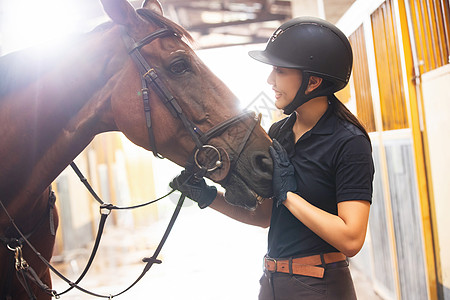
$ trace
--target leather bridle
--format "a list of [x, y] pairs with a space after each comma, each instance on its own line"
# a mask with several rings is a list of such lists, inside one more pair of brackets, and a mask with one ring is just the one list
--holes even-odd
[[[222, 166], [222, 155], [218, 148], [208, 143], [209, 140], [222, 134], [231, 126], [248, 119], [253, 119], [253, 122], [248, 126], [247, 131], [241, 143], [237, 148], [235, 157], [229, 170], [232, 171], [252, 132], [256, 125], [260, 120], [260, 116], [256, 117], [254, 112], [245, 112], [216, 125], [204, 133], [191, 121], [187, 118], [177, 100], [170, 92], [164, 84], [153, 67], [147, 61], [141, 54], [140, 49], [144, 46], [159, 38], [174, 36], [178, 36], [174, 31], [164, 26], [137, 42], [127, 33], [124, 27], [122, 27], [122, 38], [129, 54], [134, 62], [139, 71], [140, 75], [142, 88], [141, 88], [146, 124], [150, 146], [155, 156], [161, 158], [163, 158], [158, 152], [154, 134], [153, 132], [149, 92], [149, 86], [156, 93], [168, 109], [174, 118], [178, 118], [182, 123], [194, 142], [196, 147], [190, 160], [187, 165], [193, 166], [196, 177], [203, 177], [208, 172], [213, 172]], [[217, 160], [207, 165], [201, 163], [198, 158], [199, 154], [206, 150], [213, 150], [216, 154]], [[138, 8], [137, 12], [149, 21], [152, 21], [146, 10]], [[222, 184], [226, 180], [221, 180]]]
[[[122, 36], [128, 52], [136, 65], [141, 76], [142, 93], [146, 123], [150, 145], [155, 157], [163, 158], [158, 152], [152, 127], [151, 112], [149, 97], [149, 86], [154, 90], [174, 117], [180, 119], [192, 138], [196, 146], [186, 168], [197, 178], [202, 177], [221, 168], [223, 164], [223, 157], [222, 150], [208, 143], [209, 139], [222, 135], [229, 127], [250, 118], [251, 122], [240, 144], [235, 151], [235, 156], [228, 171], [231, 173], [256, 125], [261, 120], [252, 112], [245, 112], [216, 125], [204, 133], [191, 121], [187, 118], [177, 101], [162, 82], [155, 70], [148, 63], [140, 52], [141, 48], [158, 38], [178, 35], [172, 30], [164, 26], [136, 43], [122, 27]], [[142, 272], [134, 282], [122, 291], [114, 295], [104, 295], [89, 291], [78, 285], [87, 273], [92, 263], [98, 248], [107, 218], [112, 210], [134, 209], [151, 204], [171, 194], [174, 190], [162, 197], [142, 204], [128, 207], [120, 207], [105, 203], [100, 199], [73, 161], [71, 166], [96, 201], [100, 203], [100, 212], [101, 216], [93, 250], [84, 270], [75, 283], [69, 280], [50, 264], [33, 246], [28, 239], [32, 233], [25, 235], [19, 228], [1, 200], [0, 205], [13, 227], [20, 236], [13, 241], [20, 241], [20, 245], [11, 248], [9, 241], [5, 243], [12, 252], [16, 253], [16, 270], [24, 274], [22, 284], [27, 291], [30, 299], [36, 299], [28, 286], [29, 279], [45, 292], [57, 298], [74, 288], [93, 296], [111, 299], [124, 293], [133, 287], [146, 274], [153, 264], [160, 264], [161, 260], [157, 258], [172, 228], [185, 199], [185, 194], [181, 195], [176, 207], [162, 238], [152, 256], [142, 259], [146, 264]], [[66, 291], [58, 293], [41, 282], [33, 270], [20, 255], [22, 246], [26, 244], [45, 265], [70, 286]], [[205, 164], [205, 162], [199, 159], [203, 151], [214, 151], [217, 159], [210, 164]], [[141, 8], [136, 11], [151, 21], [150, 17]], [[225, 183], [229, 176], [228, 175], [219, 183]], [[50, 224], [54, 224], [51, 219], [53, 215], [50, 211]], [[21, 263], [18, 269], [17, 262]]]

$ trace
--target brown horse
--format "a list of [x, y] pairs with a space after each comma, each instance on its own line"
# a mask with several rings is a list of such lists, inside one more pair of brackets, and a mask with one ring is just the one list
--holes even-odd
[[[6, 210], [34, 247], [49, 261], [51, 257], [54, 243], [54, 233], [58, 220], [50, 190], [51, 183], [92, 140], [99, 133], [110, 131], [121, 131], [135, 144], [158, 153], [181, 166], [191, 161], [194, 149], [201, 148], [192, 133], [206, 132], [220, 124], [225, 124], [205, 141], [222, 155], [222, 167], [205, 174], [225, 187], [227, 200], [233, 204], [251, 209], [256, 207], [258, 196], [271, 197], [272, 162], [267, 151], [271, 141], [259, 124], [249, 131], [253, 118], [237, 118], [228, 125], [227, 121], [241, 114], [236, 97], [199, 59], [185, 41], [190, 38], [188, 33], [179, 26], [163, 17], [158, 1], [146, 1], [138, 12], [125, 0], [102, 0], [103, 7], [113, 22], [103, 24], [77, 40], [70, 46], [45, 58], [32, 58], [26, 50], [0, 57], [0, 201], [5, 210], [0, 207], [0, 270], [0, 298], [27, 299], [27, 293], [9, 266], [14, 262], [14, 251], [19, 246], [8, 241], [20, 238], [6, 212]], [[23, 257], [44, 283], [51, 287], [49, 270], [24, 243], [22, 250]], [[130, 56], [130, 52], [139, 52], [152, 67], [143, 75]], [[164, 88], [155, 93], [153, 85], [142, 88], [142, 78], [155, 75]], [[49, 295], [32, 284], [31, 291], [39, 299], [50, 299]], [[142, 94], [148, 91], [149, 103], [145, 114]], [[186, 116], [184, 120], [174, 117], [180, 111]], [[130, 41], [143, 40], [142, 44], [129, 45]], [[171, 107], [166, 103], [175, 99], [176, 105]], [[151, 120], [151, 135], [148, 129]], [[177, 105], [180, 110], [173, 112]]]

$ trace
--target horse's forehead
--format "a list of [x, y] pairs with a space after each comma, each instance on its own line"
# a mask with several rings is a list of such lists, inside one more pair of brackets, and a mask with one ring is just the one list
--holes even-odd
[[191, 54], [193, 53], [192, 49], [179, 38], [177, 37], [174, 37], [170, 38], [161, 38], [160, 41], [160, 45], [161, 45], [160, 49], [168, 54]]
[[172, 57], [178, 56], [191, 57], [195, 56], [195, 52], [185, 43], [181, 39], [177, 37], [162, 37], [144, 46], [141, 51], [144, 56], [148, 55], [149, 59], [155, 62], [159, 61], [163, 63], [168, 59]]
[[192, 64], [192, 60], [190, 57], [195, 55], [195, 53], [194, 52], [189, 50], [190, 49], [182, 48], [178, 48], [174, 47], [176, 48], [165, 49], [167, 50], [162, 51], [162, 56], [167, 59], [179, 57], [177, 58], [187, 58]]

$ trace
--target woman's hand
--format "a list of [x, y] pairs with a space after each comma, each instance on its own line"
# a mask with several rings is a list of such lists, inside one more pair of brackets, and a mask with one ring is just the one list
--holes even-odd
[[294, 168], [290, 161], [286, 151], [277, 140], [273, 139], [273, 146], [270, 146], [269, 150], [273, 160], [273, 193], [274, 191], [273, 199], [276, 203], [277, 207], [282, 204], [286, 200], [288, 192], [295, 192], [297, 188], [297, 185], [294, 172]]
[[183, 170], [180, 175], [176, 176], [169, 184], [170, 187], [179, 191], [184, 194], [193, 201], [197, 202], [199, 207], [203, 209], [209, 206], [214, 200], [217, 194], [217, 188], [214, 186], [208, 186], [203, 178], [197, 179], [194, 178], [193, 174]]

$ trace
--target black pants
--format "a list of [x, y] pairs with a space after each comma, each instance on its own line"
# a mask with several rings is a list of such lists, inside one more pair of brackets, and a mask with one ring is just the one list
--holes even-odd
[[327, 265], [323, 279], [299, 275], [293, 275], [282, 273], [271, 273], [266, 270], [260, 281], [261, 287], [260, 289], [259, 300], [295, 300], [299, 299], [310, 300], [356, 300], [356, 295], [347, 261], [344, 261]]

